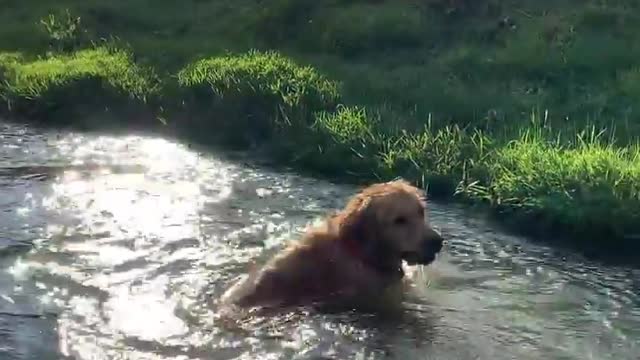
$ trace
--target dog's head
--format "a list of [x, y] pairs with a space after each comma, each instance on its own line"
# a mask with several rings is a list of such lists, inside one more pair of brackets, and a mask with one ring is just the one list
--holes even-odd
[[381, 269], [387, 269], [397, 268], [403, 259], [412, 264], [430, 264], [441, 250], [443, 245], [443, 238], [430, 227], [425, 216], [426, 203], [424, 193], [417, 188], [404, 181], [399, 180], [385, 183], [375, 184], [366, 188], [351, 199], [345, 208], [338, 216], [340, 238], [349, 241], [354, 241], [363, 249], [370, 262]]

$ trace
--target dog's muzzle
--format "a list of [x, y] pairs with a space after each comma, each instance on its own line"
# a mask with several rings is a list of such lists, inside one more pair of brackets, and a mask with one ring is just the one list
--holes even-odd
[[423, 244], [423, 248], [418, 252], [410, 252], [403, 254], [403, 258], [408, 264], [412, 265], [416, 264], [427, 265], [431, 263], [435, 260], [437, 254], [442, 250], [443, 246], [444, 240], [441, 235], [436, 232], [432, 230], [427, 235], [424, 240]]

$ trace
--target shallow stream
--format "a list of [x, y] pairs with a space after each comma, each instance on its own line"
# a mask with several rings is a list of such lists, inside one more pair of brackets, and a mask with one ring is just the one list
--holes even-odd
[[599, 359], [636, 360], [640, 358], [640, 269], [610, 267], [497, 231], [479, 217], [449, 205], [431, 204], [429, 214], [433, 226], [447, 236], [449, 243], [441, 257], [428, 270], [424, 301], [406, 305], [405, 315], [392, 319], [352, 314], [322, 314], [302, 311], [272, 318], [253, 319], [245, 324], [246, 332], [230, 331], [216, 321], [214, 299], [255, 261], [261, 261], [309, 222], [342, 205], [356, 188], [250, 166], [242, 154], [220, 156], [199, 153], [186, 145], [155, 137], [86, 134], [48, 131], [0, 123], [0, 359], [487, 359]]

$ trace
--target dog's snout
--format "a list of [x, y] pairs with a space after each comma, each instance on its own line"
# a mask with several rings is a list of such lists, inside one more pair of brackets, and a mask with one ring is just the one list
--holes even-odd
[[442, 249], [444, 245], [444, 239], [439, 233], [428, 227], [424, 235], [422, 243], [420, 248], [403, 254], [403, 258], [410, 264], [420, 264], [427, 265], [434, 261], [437, 255]]

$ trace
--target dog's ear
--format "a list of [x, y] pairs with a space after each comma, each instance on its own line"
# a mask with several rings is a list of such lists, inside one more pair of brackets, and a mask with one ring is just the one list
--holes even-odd
[[384, 272], [395, 272], [397, 268], [397, 260], [399, 256], [391, 245], [380, 236], [381, 228], [375, 213], [372, 198], [368, 196], [359, 196], [350, 201], [339, 217], [339, 234], [340, 238], [350, 241], [354, 241], [359, 244], [366, 258], [370, 265]]
[[371, 200], [369, 197], [359, 196], [350, 201], [342, 212], [337, 216], [338, 224], [338, 230], [340, 238], [345, 239], [363, 244], [367, 242], [368, 234], [373, 221], [371, 209]]

